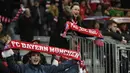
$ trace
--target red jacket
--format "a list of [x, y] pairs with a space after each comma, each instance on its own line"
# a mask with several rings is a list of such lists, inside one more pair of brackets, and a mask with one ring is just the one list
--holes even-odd
[[96, 8], [97, 4], [98, 3], [90, 3], [91, 10], [94, 11], [95, 11], [97, 7]]
[[86, 18], [85, 13], [86, 15], [86, 10], [87, 8], [82, 6], [81, 4], [80, 6], [80, 14], [82, 19]]

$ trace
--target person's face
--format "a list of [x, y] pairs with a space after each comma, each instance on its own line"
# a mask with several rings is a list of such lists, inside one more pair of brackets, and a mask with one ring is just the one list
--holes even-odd
[[102, 6], [100, 5], [98, 5], [97, 9], [100, 10], [101, 10]]
[[37, 1], [33, 3], [35, 4], [34, 5], [37, 7], [39, 7], [39, 2]]
[[121, 4], [119, 2], [116, 7], [120, 8], [121, 6]]
[[59, 0], [55, 0], [56, 3], [55, 4], [58, 8], [59, 5]]
[[86, 5], [85, 1], [82, 1], [81, 4], [84, 8]]
[[58, 8], [59, 4], [59, 3], [55, 3], [55, 4]]
[[117, 12], [116, 17], [120, 17], [121, 15], [118, 13]]
[[112, 8], [109, 6], [108, 5], [106, 10], [110, 10]]
[[56, 6], [54, 5], [52, 5], [52, 9], [55, 10], [56, 10]]
[[26, 8], [25, 15], [26, 15], [30, 17], [31, 16], [30, 9], [28, 8]]
[[95, 25], [95, 29], [99, 29], [100, 27], [99, 23], [96, 23]]
[[0, 24], [0, 32], [2, 32], [3, 28], [3, 26], [1, 22]]
[[117, 24], [116, 23], [112, 23], [111, 28], [112, 31], [115, 32], [117, 31]]
[[130, 16], [130, 11], [128, 11], [126, 16]]
[[41, 57], [40, 59], [40, 54], [34, 53], [32, 54], [31, 55], [30, 60], [33, 65], [38, 65], [40, 63]]
[[69, 4], [69, 0], [64, 0], [63, 3], [65, 4]]
[[120, 26], [122, 27], [121, 28], [125, 30], [127, 27], [127, 26], [128, 25], [124, 24]]
[[50, 4], [46, 4], [46, 5], [47, 10], [50, 6]]
[[75, 16], [73, 17], [78, 17], [79, 16], [80, 8], [78, 5], [76, 5], [72, 7], [72, 14]]

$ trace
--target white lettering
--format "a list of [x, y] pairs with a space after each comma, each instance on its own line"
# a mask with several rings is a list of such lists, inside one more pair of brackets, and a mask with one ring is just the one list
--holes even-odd
[[79, 58], [79, 53], [77, 53], [77, 52], [64, 49], [57, 48], [55, 47], [43, 46], [30, 44], [22, 43], [21, 44], [18, 42], [11, 41], [11, 43], [14, 47], [16, 45], [18, 47], [22, 46], [20, 47], [29, 49], [42, 51], [50, 53], [61, 54], [59, 55], [64, 55], [65, 57], [70, 56], [74, 58]]
[[77, 29], [78, 29], [78, 26], [74, 25], [73, 24], [72, 28]]
[[34, 49], [34, 45], [31, 45], [32, 49]]
[[16, 42], [15, 41], [11, 41], [12, 46], [14, 47], [16, 44]]
[[73, 52], [71, 52], [73, 51], [69, 52], [69, 56], [73, 56]]
[[80, 56], [79, 53], [75, 53], [75, 57], [78, 58]]
[[70, 54], [71, 52], [70, 56], [77, 58], [80, 56], [78, 54], [78, 57], [76, 52], [72, 52], [71, 50]]
[[19, 47], [20, 47], [20, 46], [19, 42], [16, 42], [16, 46]]
[[31, 49], [32, 49], [31, 46], [31, 44], [26, 44], [26, 48]]
[[39, 50], [40, 49], [39, 46], [35, 45], [35, 50]]
[[20, 43], [22, 44], [22, 48], [26, 48], [26, 44], [24, 43]]
[[46, 46], [43, 47], [41, 46], [44, 50], [44, 51], [48, 51], [48, 47]]
[[59, 53], [59, 49], [57, 48], [55, 48], [55, 52], [58, 53]]
[[89, 29], [89, 33], [93, 34], [97, 34], [95, 30], [93, 30]]
[[80, 27], [79, 31], [80, 30], [81, 31], [88, 32], [87, 29]]
[[39, 50], [44, 51], [44, 48], [42, 46], [38, 46], [39, 48]]
[[50, 47], [50, 52], [55, 52], [55, 48], [54, 47]]
[[64, 50], [64, 54], [67, 55], [69, 55], [69, 52], [66, 50]]
[[61, 54], [65, 52], [64, 51], [63, 49], [59, 49], [59, 53]]

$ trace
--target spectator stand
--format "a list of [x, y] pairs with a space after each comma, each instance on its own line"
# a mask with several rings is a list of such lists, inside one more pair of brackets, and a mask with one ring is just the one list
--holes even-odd
[[[119, 56], [120, 58], [121, 54], [119, 54], [120, 51], [123, 50], [125, 50], [121, 48], [123, 47], [122, 46], [127, 49], [124, 49], [127, 51], [129, 51], [129, 43], [127, 44], [121, 44], [121, 42], [113, 39], [112, 38], [108, 36], [104, 36], [104, 40], [102, 40], [104, 43], [104, 45], [102, 46], [95, 44], [95, 37], [86, 37], [72, 36], [74, 37], [70, 36], [67, 36], [68, 40], [69, 38], [70, 45], [70, 49], [73, 50], [78, 50], [74, 48], [75, 46], [78, 47], [75, 45], [80, 45], [80, 49], [82, 60], [86, 61], [85, 62], [86, 67], [88, 71], [88, 73], [113, 73], [117, 72], [115, 73], [120, 73], [120, 69], [121, 71], [124, 69], [121, 70], [120, 68], [121, 67], [123, 68], [124, 66], [120, 66], [120, 62], [123, 60], [119, 60]], [[41, 40], [43, 44], [48, 44], [49, 42], [49, 37], [45, 37], [41, 36], [42, 37], [36, 36], [35, 35], [35, 39], [41, 39]], [[112, 17], [114, 18], [110, 18], [112, 19], [116, 21], [116, 23], [118, 19], [125, 19], [129, 20], [130, 19], [130, 18], [126, 17]], [[88, 18], [87, 20], [104, 19], [103, 17], [98, 17], [100, 18], [96, 17], [98, 18]], [[49, 57], [47, 61], [49, 61], [51, 58], [51, 56], [49, 55], [45, 55]], [[129, 21], [127, 22], [128, 21], [124, 22], [119, 22], [121, 23], [130, 23]], [[107, 16], [105, 17], [111, 19], [108, 17]], [[124, 47], [125, 45], [127, 47]]]
[[[92, 37], [87, 38], [89, 37], [85, 37], [73, 36], [74, 37], [69, 36], [70, 45], [70, 49], [74, 50], [78, 50], [79, 49], [75, 49], [76, 45], [79, 45], [77, 46], [81, 48], [80, 49], [82, 60], [84, 60], [86, 65], [86, 67], [88, 71], [88, 73], [124, 73], [122, 72], [126, 73], [128, 72], [128, 68], [127, 70], [129, 63], [128, 65], [129, 59], [129, 47], [130, 49], [129, 43], [125, 44], [122, 44], [118, 41], [114, 40], [110, 37], [106, 36], [105, 35], [103, 40], [101, 40], [105, 43], [100, 42], [101, 44], [95, 44], [95, 39], [94, 37], [90, 38]], [[95, 20], [95, 19], [97, 20], [104, 19], [106, 20], [111, 19], [118, 23], [122, 23], [122, 20], [123, 22], [124, 23], [130, 23], [130, 18], [128, 17], [117, 17], [112, 18], [108, 16], [102, 16], [98, 17], [92, 16], [94, 17], [89, 17], [84, 19], [84, 21], [89, 20]], [[40, 38], [41, 42], [45, 44], [48, 44], [49, 40], [49, 37], [45, 37], [41, 36], [42, 37], [36, 36], [33, 38], [38, 39]], [[124, 21], [123, 19], [127, 20], [128, 21]], [[19, 36], [17, 38], [19, 41]], [[101, 45], [102, 43], [104, 45]], [[125, 63], [122, 62], [126, 61], [125, 62]], [[126, 11], [128, 11], [127, 9]], [[125, 60], [124, 58], [125, 56]]]
[[[82, 58], [82, 60], [84, 60], [86, 67], [86, 68], [88, 71], [88, 73], [117, 73], [128, 72], [128, 69], [127, 69], [129, 65], [128, 62], [129, 64], [129, 47], [130, 49], [129, 43], [127, 44], [122, 44], [118, 41], [112, 39], [111, 37], [105, 36], [103, 41], [103, 43], [104, 41], [103, 46], [101, 46], [97, 44], [95, 44], [95, 38], [91, 37], [93, 38], [89, 38], [83, 37], [75, 36], [73, 37], [69, 37], [70, 41], [70, 49], [74, 50], [78, 50], [74, 48], [78, 46], [75, 45], [79, 45], [80, 49], [80, 53]], [[124, 56], [125, 58], [125, 59], [123, 58]], [[120, 53], [121, 52], [123, 53]]]
[[[88, 71], [88, 73], [125, 73], [123, 72], [128, 73], [129, 69], [129, 65], [130, 61], [129, 57], [130, 53], [129, 55], [130, 46], [129, 45], [130, 43], [124, 44], [123, 44], [119, 41], [115, 40], [108, 36], [104, 36], [104, 39], [100, 41], [103, 41], [101, 42], [96, 43], [96, 38], [94, 37], [88, 37], [72, 36], [69, 35], [65, 38], [69, 39], [70, 47], [71, 50], [75, 50], [80, 51], [80, 53], [83, 61], [84, 59], [86, 67], [86, 68]], [[106, 16], [107, 19], [108, 18], [118, 23], [118, 24], [125, 23], [130, 23], [130, 18], [128, 17], [114, 17], [110, 18]], [[100, 19], [104, 19], [105, 17], [91, 17], [89, 18], [84, 19], [87, 20], [91, 20]], [[80, 49], [80, 50], [78, 49], [79, 47]]]

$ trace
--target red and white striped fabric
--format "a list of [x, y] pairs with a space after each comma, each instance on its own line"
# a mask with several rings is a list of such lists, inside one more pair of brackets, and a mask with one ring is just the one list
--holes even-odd
[[15, 17], [12, 18], [14, 19], [7, 18], [9, 17], [1, 16], [0, 14], [0, 21], [4, 23], [10, 23], [17, 20], [19, 18], [20, 14], [21, 14], [26, 10], [24, 8], [20, 8], [17, 13]]

